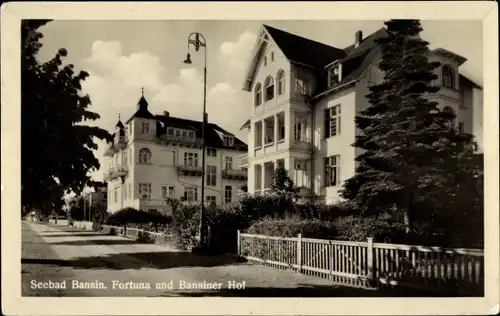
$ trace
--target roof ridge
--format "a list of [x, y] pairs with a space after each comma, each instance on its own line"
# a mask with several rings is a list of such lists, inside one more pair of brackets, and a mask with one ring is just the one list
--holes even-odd
[[296, 37], [312, 42], [326, 46], [336, 49], [341, 50], [340, 48], [315, 40], [299, 35], [285, 31], [281, 29], [272, 26], [266, 25], [268, 24], [263, 24], [264, 27], [273, 29], [290, 35]]

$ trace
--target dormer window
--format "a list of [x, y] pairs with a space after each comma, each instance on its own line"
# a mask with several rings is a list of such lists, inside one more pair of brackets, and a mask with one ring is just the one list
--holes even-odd
[[342, 65], [339, 63], [335, 63], [328, 69], [328, 73], [329, 87], [330, 87], [334, 86], [340, 82], [342, 78]]
[[189, 131], [188, 133], [188, 137], [191, 138], [195, 138], [195, 132], [193, 131]]
[[224, 136], [223, 138], [224, 146], [228, 146], [230, 147], [234, 146], [234, 137], [232, 136]]
[[176, 131], [175, 129], [175, 136], [180, 137], [181, 135], [181, 131], [177, 129]]
[[174, 135], [174, 129], [172, 128], [168, 128], [167, 130], [167, 134], [170, 135]]

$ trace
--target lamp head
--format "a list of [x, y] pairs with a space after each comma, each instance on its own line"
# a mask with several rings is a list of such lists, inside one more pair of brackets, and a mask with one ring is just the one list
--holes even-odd
[[192, 64], [191, 57], [190, 59], [190, 55], [191, 54], [187, 53], [187, 56], [185, 60], [184, 61], [185, 64]]

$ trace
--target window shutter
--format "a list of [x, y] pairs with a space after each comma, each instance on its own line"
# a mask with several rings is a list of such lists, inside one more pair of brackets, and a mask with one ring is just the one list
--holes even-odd
[[329, 109], [325, 109], [324, 112], [324, 138], [328, 138], [330, 135], [330, 113]]

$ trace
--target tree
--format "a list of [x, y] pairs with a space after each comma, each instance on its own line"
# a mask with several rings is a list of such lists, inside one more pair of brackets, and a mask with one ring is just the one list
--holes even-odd
[[105, 130], [95, 126], [85, 125], [86, 121], [96, 121], [99, 115], [87, 109], [91, 102], [89, 96], [82, 93], [80, 84], [90, 75], [84, 70], [75, 75], [74, 65], [63, 65], [63, 58], [68, 55], [66, 49], [61, 48], [51, 60], [41, 63], [36, 58], [41, 46], [40, 39], [44, 36], [37, 30], [50, 21], [47, 20], [22, 20], [22, 28], [21, 121], [21, 133], [22, 205], [29, 209], [37, 209], [46, 214], [61, 203], [62, 193], [72, 191], [79, 194], [90, 178], [88, 173], [99, 168], [99, 163], [92, 150], [98, 149], [94, 139], [110, 140], [111, 136]]
[[272, 191], [281, 194], [291, 194], [294, 198], [296, 195], [298, 190], [295, 186], [294, 182], [288, 175], [288, 171], [284, 167], [280, 166], [275, 171], [273, 175], [273, 183], [271, 187]]
[[412, 221], [419, 221], [425, 216], [413, 207], [419, 202], [430, 197], [429, 193], [436, 188], [444, 188], [456, 193], [456, 189], [452, 185], [459, 175], [455, 169], [471, 156], [472, 135], [461, 133], [453, 126], [454, 114], [438, 109], [438, 103], [429, 101], [427, 95], [439, 91], [438, 87], [431, 86], [431, 81], [437, 78], [433, 71], [440, 65], [428, 60], [428, 43], [419, 37], [422, 28], [418, 20], [392, 20], [385, 22], [387, 36], [376, 40], [383, 51], [379, 67], [385, 73], [383, 82], [370, 88], [370, 92], [367, 96], [370, 106], [356, 117], [356, 125], [360, 131], [353, 146], [362, 149], [362, 153], [356, 157], [357, 166], [355, 175], [345, 182], [342, 192], [343, 197], [352, 201], [365, 214], [371, 215], [392, 210], [394, 214], [403, 218], [407, 234], [412, 230]]

